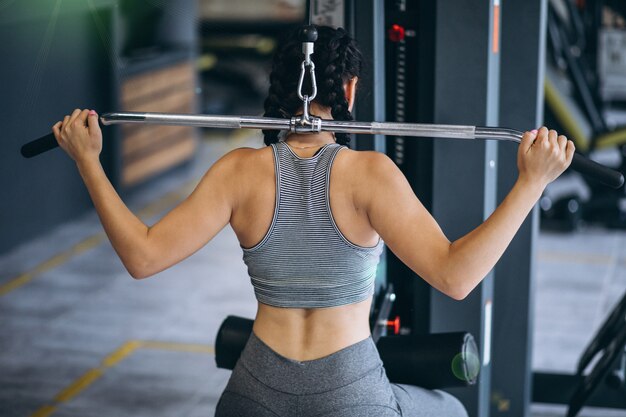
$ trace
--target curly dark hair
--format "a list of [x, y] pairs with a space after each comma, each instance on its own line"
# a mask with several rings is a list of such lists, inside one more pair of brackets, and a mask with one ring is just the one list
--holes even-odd
[[[322, 106], [331, 108], [332, 117], [336, 120], [354, 120], [349, 110], [343, 87], [345, 83], [361, 74], [363, 57], [355, 40], [342, 28], [335, 29], [327, 26], [316, 26], [318, 33], [318, 39], [314, 45], [314, 53], [310, 56], [315, 65], [315, 69], [318, 92], [314, 102]], [[301, 66], [304, 56], [302, 52], [302, 44], [298, 39], [298, 30], [289, 35], [275, 54], [270, 79], [269, 93], [264, 103], [264, 117], [290, 118], [302, 108], [302, 100], [298, 97], [297, 90]], [[263, 130], [265, 144], [269, 145], [278, 141], [279, 132], [275, 130]], [[350, 141], [350, 135], [343, 133], [335, 133], [337, 144], [348, 145]], [[310, 81], [307, 75], [303, 88], [304, 92], [311, 91]]]

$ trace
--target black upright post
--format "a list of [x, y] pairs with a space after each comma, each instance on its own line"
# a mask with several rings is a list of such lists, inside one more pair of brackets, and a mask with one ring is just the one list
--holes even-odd
[[[387, 38], [387, 103], [388, 119], [397, 121], [478, 125], [498, 125], [500, 26], [498, 2], [446, 0], [435, 2], [415, 0], [399, 0], [388, 4], [385, 32]], [[388, 137], [387, 152], [407, 177], [416, 194], [437, 220], [450, 240], [455, 240], [469, 232], [485, 220], [495, 208], [496, 197], [498, 148], [496, 142], [466, 142], [440, 139], [427, 141], [398, 137]], [[389, 254], [388, 279], [399, 289], [395, 309], [411, 333], [469, 331], [474, 335], [481, 349], [481, 371], [477, 386], [449, 390], [462, 401], [472, 417], [489, 415], [493, 289], [492, 272], [463, 302], [456, 301], [434, 290], [402, 264], [393, 254]]]
[[[365, 66], [364, 73], [358, 83], [357, 88], [357, 101], [354, 111], [355, 119], [360, 120], [373, 120], [382, 121], [386, 120], [385, 107], [385, 58], [384, 39], [381, 35], [381, 30], [384, 26], [384, 11], [383, 2], [374, 0], [348, 0], [346, 4], [346, 27], [358, 42], [365, 59]], [[362, 135], [357, 138], [354, 147], [359, 150], [374, 150], [385, 153], [384, 135]]]
[[[500, 27], [499, 0], [439, 0], [436, 5], [434, 111], [434, 122], [473, 125], [498, 125]], [[433, 190], [432, 213], [450, 240], [458, 239], [482, 223], [495, 210], [497, 177], [498, 147], [496, 141], [474, 142], [436, 140], [434, 144], [433, 163]], [[467, 330], [474, 334], [481, 351], [481, 371], [477, 386], [449, 390], [464, 403], [471, 417], [484, 417], [489, 415], [490, 409], [493, 286], [494, 276], [492, 271], [464, 301], [456, 301], [431, 289], [430, 326], [432, 332]]]
[[[377, 29], [379, 35], [385, 42], [386, 106], [387, 120], [396, 122], [433, 123], [434, 80], [435, 2], [412, 0], [399, 0], [385, 3], [385, 25]], [[429, 318], [430, 312], [430, 286], [414, 273], [391, 252], [387, 250], [387, 280], [395, 286], [397, 297], [393, 314], [401, 317], [403, 332], [409, 332], [413, 334], [426, 334], [430, 332]], [[386, 139], [386, 152], [407, 178], [413, 190], [425, 207], [430, 210], [432, 206], [433, 144], [432, 140], [389, 136]]]
[[[536, 209], [524, 223], [496, 267], [497, 279], [494, 286], [495, 295], [493, 333], [493, 352], [491, 416], [525, 417], [530, 415], [532, 373], [531, 373], [533, 313], [533, 243], [537, 232], [538, 218]], [[502, 7], [502, 46], [500, 96], [500, 125], [524, 131], [533, 129], [541, 124], [543, 117], [543, 75], [545, 63], [545, 39], [547, 0], [528, 0], [517, 2], [505, 2]], [[516, 163], [517, 147], [502, 145], [499, 149], [498, 186], [498, 201], [502, 201], [517, 179], [518, 173]]]

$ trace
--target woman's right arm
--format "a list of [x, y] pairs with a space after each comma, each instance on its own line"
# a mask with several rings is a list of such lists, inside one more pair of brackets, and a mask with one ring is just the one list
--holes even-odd
[[546, 185], [560, 175], [570, 165], [574, 152], [574, 145], [564, 137], [543, 127], [537, 133], [526, 132], [519, 147], [518, 156], [519, 177], [509, 194], [485, 222], [464, 236], [453, 242], [448, 240], [435, 220], [416, 197], [405, 177], [393, 162], [386, 155], [372, 153], [367, 166], [368, 197], [364, 203], [372, 226], [398, 258], [435, 288], [451, 297], [459, 300], [465, 298], [482, 280], [495, 265], [506, 249], [526, 217], [538, 200]]
[[53, 132], [60, 145], [76, 163], [106, 233], [113, 247], [131, 276], [135, 278], [146, 278], [181, 261], [197, 251], [207, 243], [229, 223], [232, 210], [237, 201], [238, 174], [241, 164], [239, 156], [243, 149], [232, 151], [213, 164], [190, 195], [152, 226], [145, 225], [123, 202], [106, 176], [99, 159], [102, 146], [102, 135], [96, 113], [77, 109], [72, 114], [53, 126]]

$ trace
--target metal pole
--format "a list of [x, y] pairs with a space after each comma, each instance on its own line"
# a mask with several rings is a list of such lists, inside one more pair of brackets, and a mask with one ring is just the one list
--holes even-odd
[[[104, 125], [123, 123], [139, 123], [224, 128], [244, 128], [278, 130], [283, 130], [298, 133], [317, 133], [323, 131], [346, 133], [398, 136], [409, 137], [463, 139], [468, 140], [496, 140], [520, 143], [524, 133], [513, 129], [494, 127], [483, 127], [442, 124], [427, 124], [384, 122], [341, 121], [321, 119], [314, 116], [305, 121], [301, 116], [288, 119], [240, 116], [206, 115], [159, 113], [118, 112], [102, 114], [100, 118]], [[575, 154], [572, 164], [572, 168], [583, 174], [594, 178], [614, 188], [619, 188], [625, 183], [623, 174], [590, 160], [579, 154]], [[40, 152], [33, 143], [35, 149], [31, 152], [22, 152], [26, 156], [32, 156]], [[49, 142], [55, 140], [48, 138]]]
[[[409, 137], [495, 140], [521, 142], [522, 132], [511, 129], [495, 127], [485, 127], [439, 124], [424, 124], [385, 122], [370, 122], [326, 120], [315, 117], [305, 120], [301, 117], [293, 117], [289, 119], [241, 116], [206, 115], [159, 113], [117, 112], [103, 114], [100, 118], [103, 125], [126, 123], [172, 125], [237, 129], [242, 128], [277, 130], [283, 130], [298, 133], [317, 133], [323, 131], [363, 134], [400, 136]], [[579, 154], [575, 154], [572, 164], [572, 168], [595, 179], [617, 189], [625, 183], [623, 174], [590, 160]], [[55, 138], [52, 133], [23, 145], [20, 151], [24, 157], [30, 158], [59, 146]]]
[[431, 138], [474, 139], [489, 139], [511, 141], [519, 143], [522, 137], [522, 132], [504, 128], [466, 126], [460, 125], [417, 124], [413, 123], [340, 121], [321, 119], [319, 128], [303, 132], [299, 130], [298, 118], [286, 119], [240, 116], [201, 115], [158, 113], [118, 112], [102, 114], [100, 120], [105, 125], [131, 123], [173, 125], [222, 128], [244, 128], [276, 130], [283, 130], [302, 133], [315, 133], [319, 131], [327, 131], [339, 133], [374, 134]]

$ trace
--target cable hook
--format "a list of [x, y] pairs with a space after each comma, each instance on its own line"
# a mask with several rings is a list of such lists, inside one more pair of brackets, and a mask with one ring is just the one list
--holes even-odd
[[[309, 110], [310, 104], [315, 98], [317, 94], [317, 86], [315, 72], [315, 65], [311, 59], [314, 49], [314, 43], [317, 39], [318, 35], [315, 25], [307, 25], [300, 30], [299, 37], [302, 42], [302, 51], [304, 55], [304, 59], [301, 64], [301, 70], [299, 79], [297, 92], [298, 96], [303, 102], [303, 114], [300, 118], [299, 126], [307, 126], [313, 133], [315, 128], [318, 124], [311, 118]], [[303, 94], [303, 89], [304, 79], [307, 72], [307, 67], [311, 81], [311, 95]]]

